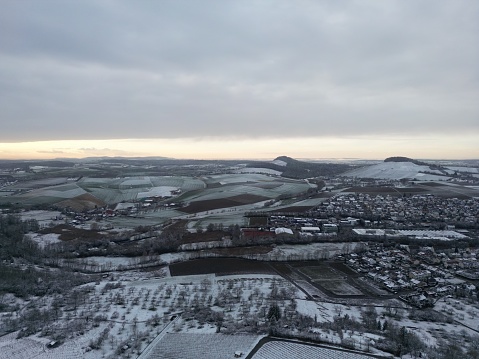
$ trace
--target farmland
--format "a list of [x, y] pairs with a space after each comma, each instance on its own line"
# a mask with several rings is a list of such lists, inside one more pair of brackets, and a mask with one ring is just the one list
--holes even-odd
[[[294, 196], [307, 191], [313, 186], [305, 182], [285, 179], [276, 176], [254, 173], [232, 173], [220, 175], [193, 178], [182, 176], [139, 176], [108, 178], [104, 177], [82, 177], [75, 180], [63, 177], [56, 177], [47, 179], [23, 181], [7, 187], [8, 191], [4, 190], [0, 199], [0, 203], [16, 203], [23, 206], [54, 205], [60, 208], [70, 207], [76, 210], [89, 209], [125, 202], [137, 202], [151, 197], [164, 198], [163, 204], [173, 201], [184, 203], [182, 211], [187, 214], [251, 205], [284, 196]], [[150, 215], [143, 216], [143, 220], [133, 221], [154, 224], [156, 215]], [[170, 218], [181, 214], [159, 215], [161, 224], [161, 218]]]
[[[37, 243], [37, 247], [21, 236], [10, 238], [11, 230], [0, 231], [1, 267], [19, 271], [20, 282], [31, 277], [28, 288], [12, 280], [11, 288], [23, 295], [0, 291], [0, 332], [10, 334], [0, 337], [0, 352], [12, 359], [29, 357], [36, 358], [189, 358], [201, 355], [208, 358], [232, 357], [237, 350], [250, 359], [289, 358], [370, 357], [365, 353], [341, 350], [347, 348], [379, 355], [428, 356], [442, 348], [443, 339], [450, 343], [459, 340], [464, 343], [464, 354], [476, 341], [478, 312], [477, 295], [469, 281], [455, 276], [455, 266], [472, 264], [477, 252], [472, 239], [473, 228], [462, 231], [451, 250], [441, 254], [421, 245], [404, 245], [382, 238], [376, 242], [359, 240], [351, 234], [353, 226], [367, 226], [357, 219], [370, 214], [357, 204], [368, 202], [372, 209], [387, 209], [369, 223], [380, 226], [383, 231], [400, 223], [385, 213], [401, 212], [391, 204], [407, 205], [423, 197], [424, 205], [401, 208], [404, 216], [419, 210], [422, 223], [440, 207], [439, 216], [475, 218], [477, 187], [455, 183], [391, 181], [376, 182], [347, 178], [288, 179], [279, 176], [281, 170], [214, 164], [183, 167], [173, 163], [171, 175], [163, 168], [138, 164], [139, 170], [121, 165], [90, 166], [83, 176], [48, 175], [48, 171], [20, 174], [16, 183], [10, 181], [2, 187], [1, 212], [18, 212], [18, 216], [36, 227], [35, 232], [18, 232]], [[413, 291], [411, 278], [428, 270], [432, 273], [441, 266], [441, 271], [422, 278], [433, 277], [446, 284], [431, 285], [424, 283], [420, 293], [438, 299], [432, 308], [416, 309], [402, 295]], [[382, 277], [386, 274], [401, 277], [408, 286], [398, 294], [386, 289]], [[409, 229], [405, 233], [410, 236], [420, 233], [433, 237], [434, 231]], [[337, 233], [322, 232], [325, 223], [338, 225]], [[435, 296], [437, 287], [449, 291], [453, 284], [458, 290]], [[65, 275], [60, 282], [49, 283], [49, 275]], [[443, 199], [454, 196], [468, 198], [468, 202]], [[437, 258], [436, 264], [425, 266], [425, 260]], [[17, 216], [4, 215], [5, 224]], [[51, 340], [58, 341], [57, 347], [48, 347]], [[327, 349], [311, 342], [334, 346]], [[450, 216], [450, 210], [466, 209]], [[293, 336], [298, 342], [283, 340]]]
[[268, 341], [260, 347], [258, 351], [254, 355], [249, 357], [252, 359], [273, 359], [282, 357], [284, 353], [288, 353], [288, 359], [303, 359], [307, 358], [326, 359], [370, 359], [375, 357], [350, 351], [341, 350], [318, 346], [308, 345], [303, 343], [275, 340], [273, 341]]
[[235, 352], [248, 353], [260, 338], [258, 335], [238, 335], [211, 334], [167, 333], [164, 337], [154, 349], [143, 359], [152, 359], [156, 358], [169, 359], [182, 359], [201, 358], [216, 359], [233, 358]]
[[245, 260], [232, 258], [213, 258], [209, 259], [204, 259], [192, 260], [171, 265], [170, 268], [171, 275], [176, 276], [198, 274], [213, 274], [220, 275], [243, 274], [256, 273], [275, 274], [275, 271], [267, 264], [262, 262]]

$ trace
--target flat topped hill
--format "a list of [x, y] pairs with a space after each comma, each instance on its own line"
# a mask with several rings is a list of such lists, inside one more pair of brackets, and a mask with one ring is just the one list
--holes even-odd
[[287, 156], [280, 156], [271, 161], [254, 161], [249, 163], [247, 167], [264, 168], [276, 171], [283, 177], [299, 179], [310, 178], [321, 176], [333, 176], [341, 174], [353, 168], [353, 166], [349, 164], [327, 163], [310, 162], [297, 160]]
[[447, 172], [441, 167], [436, 165], [432, 165], [406, 157], [388, 157], [384, 162], [359, 168], [345, 173], [344, 175], [350, 177], [381, 179], [389, 179], [398, 180], [402, 179], [431, 180], [447, 180], [451, 177], [446, 176]]

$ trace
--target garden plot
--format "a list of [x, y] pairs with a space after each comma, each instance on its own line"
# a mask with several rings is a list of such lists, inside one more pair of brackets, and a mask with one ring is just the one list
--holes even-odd
[[319, 359], [369, 359], [374, 358], [371, 356], [349, 351], [335, 349], [315, 346], [294, 342], [277, 341], [270, 341], [261, 346], [261, 348], [253, 355], [252, 359], [276, 359], [285, 357], [286, 352], [288, 359], [308, 359], [312, 358]]
[[215, 359], [234, 358], [235, 352], [249, 353], [257, 343], [261, 337], [257, 335], [235, 335], [213, 334], [167, 333], [147, 358], [178, 359], [202, 358]]

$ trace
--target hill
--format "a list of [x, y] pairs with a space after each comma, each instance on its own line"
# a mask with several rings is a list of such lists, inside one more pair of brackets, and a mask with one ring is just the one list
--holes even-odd
[[400, 156], [386, 158], [383, 163], [362, 167], [345, 173], [345, 176], [362, 178], [385, 179], [400, 180], [400, 179], [431, 180], [447, 180], [451, 178], [447, 176], [448, 172], [439, 165], [431, 164], [406, 157], [398, 157]]
[[300, 179], [324, 176], [335, 176], [343, 173], [353, 168], [353, 166], [349, 164], [327, 163], [315, 163], [297, 160], [287, 156], [280, 156], [271, 161], [253, 161], [248, 163], [247, 167], [261, 168], [265, 168], [281, 172], [281, 177]]

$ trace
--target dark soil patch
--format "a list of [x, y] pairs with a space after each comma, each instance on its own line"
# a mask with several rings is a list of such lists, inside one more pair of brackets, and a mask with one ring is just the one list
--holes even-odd
[[422, 186], [435, 187], [443, 187], [444, 185], [439, 183], [433, 182], [430, 182], [426, 183], [421, 183]]
[[330, 267], [331, 267], [350, 276], [356, 276], [359, 274], [357, 273], [349, 267], [343, 263], [341, 262], [331, 262], [333, 263], [329, 263]]
[[282, 183], [257, 183], [259, 184], [254, 184], [250, 186], [255, 187], [263, 189], [274, 189], [279, 187], [283, 185]]
[[264, 201], [270, 199], [267, 197], [249, 194], [241, 194], [243, 195], [239, 195], [228, 198], [240, 204], [249, 204]]
[[188, 220], [175, 220], [174, 222], [164, 228], [165, 231], [185, 231], [188, 223]]
[[253, 217], [249, 217], [249, 226], [251, 227], [266, 226], [268, 223], [268, 217], [264, 216], [260, 217], [259, 216], [255, 216]]
[[44, 229], [39, 232], [42, 234], [48, 234], [52, 233], [59, 234], [59, 239], [63, 241], [69, 241], [78, 239], [87, 240], [96, 240], [100, 239], [105, 238], [105, 235], [97, 231], [87, 230], [70, 226], [65, 224], [61, 224], [54, 227]]
[[394, 196], [398, 196], [399, 194], [397, 190], [395, 188], [391, 187], [369, 186], [365, 186], [367, 187], [352, 187], [345, 190], [345, 192], [365, 193], [370, 194], [388, 194]]
[[402, 194], [417, 194], [422, 193], [424, 194], [429, 193], [429, 190], [420, 188], [396, 188], [396, 190]]
[[238, 206], [246, 204], [250, 204], [263, 201], [270, 199], [269, 198], [261, 196], [246, 194], [227, 198], [208, 200], [198, 201], [192, 202], [187, 206], [180, 209], [181, 211], [189, 214], [218, 209]]
[[271, 252], [274, 248], [270, 246], [253, 246], [251, 247], [245, 247], [223, 248], [217, 248], [212, 250], [212, 252], [220, 255], [229, 256], [235, 256], [255, 254], [265, 254]]
[[183, 235], [180, 241], [181, 244], [194, 243], [203, 242], [214, 241], [218, 241], [222, 239], [223, 237], [227, 235], [228, 234], [222, 231], [206, 231], [208, 232], [198, 233], [187, 233]]
[[300, 213], [305, 212], [315, 207], [313, 206], [290, 206], [292, 207], [287, 207], [279, 209], [277, 209], [273, 212], [286, 213]]
[[273, 263], [272, 265], [279, 274], [284, 275], [290, 275], [293, 273], [291, 269], [287, 264], [283, 263]]
[[170, 265], [170, 272], [172, 276], [192, 275], [203, 274], [229, 275], [238, 274], [250, 274], [254, 273], [263, 274], [275, 274], [274, 270], [265, 262], [254, 261], [234, 258], [210, 258], [206, 259], [200, 259], [177, 263]]

